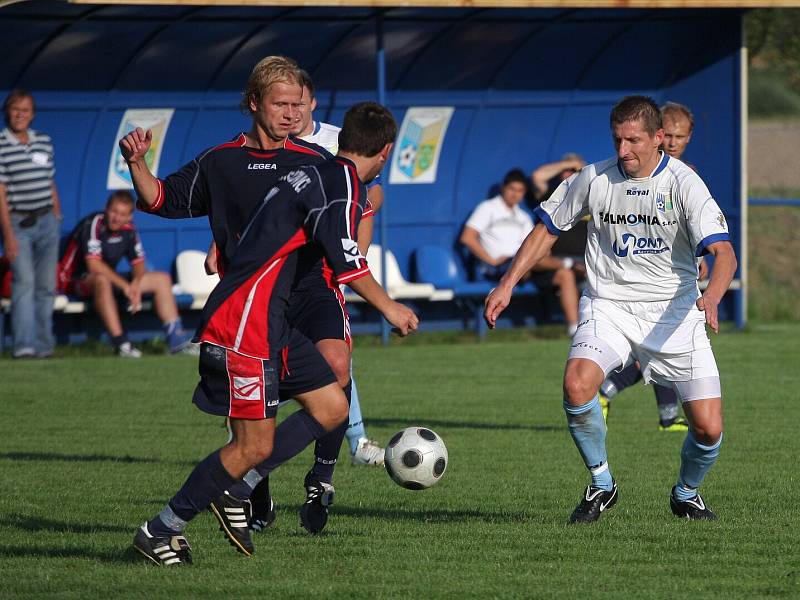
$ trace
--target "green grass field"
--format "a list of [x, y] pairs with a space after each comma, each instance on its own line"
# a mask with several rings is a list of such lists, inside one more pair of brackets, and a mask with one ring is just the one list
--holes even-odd
[[726, 332], [714, 340], [725, 393], [726, 436], [720, 459], [704, 485], [704, 496], [721, 518], [715, 523], [684, 522], [669, 514], [668, 493], [675, 480], [683, 435], [659, 432], [651, 389], [638, 386], [614, 401], [609, 432], [610, 464], [620, 485], [620, 503], [599, 522], [586, 527], [565, 524], [588, 478], [566, 429], [561, 403], [560, 377], [568, 344], [566, 338], [453, 345], [398, 345], [387, 348], [362, 347], [356, 351], [357, 378], [371, 436], [384, 441], [405, 425], [426, 424], [444, 437], [452, 460], [440, 485], [420, 493], [394, 485], [383, 470], [351, 467], [344, 457], [336, 476], [337, 504], [324, 535], [309, 537], [297, 526], [302, 477], [311, 464], [308, 452], [274, 474], [273, 491], [280, 512], [274, 529], [256, 537], [257, 554], [249, 559], [235, 553], [218, 532], [213, 518], [205, 512], [187, 530], [196, 565], [181, 570], [146, 565], [128, 550], [136, 527], [162, 506], [184, 479], [195, 462], [225, 441], [220, 421], [200, 413], [190, 403], [196, 368], [193, 358], [148, 356], [139, 361], [77, 356], [42, 362], [0, 362], [0, 491], [0, 598], [475, 598], [800, 598], [798, 427], [800, 423], [800, 325], [762, 325], [743, 333]]

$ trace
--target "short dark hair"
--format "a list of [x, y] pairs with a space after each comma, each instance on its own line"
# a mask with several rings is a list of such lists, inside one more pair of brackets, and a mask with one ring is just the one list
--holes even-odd
[[312, 100], [315, 96], [315, 89], [314, 85], [313, 80], [308, 72], [303, 69], [300, 69], [300, 82], [301, 86], [308, 88], [310, 93], [310, 97]]
[[344, 116], [343, 126], [338, 136], [339, 150], [365, 157], [372, 157], [377, 155], [386, 145], [394, 142], [397, 135], [397, 124], [391, 113], [386, 107], [374, 102], [363, 102], [353, 105]]
[[120, 202], [129, 205], [132, 209], [135, 205], [135, 201], [133, 196], [131, 192], [127, 190], [116, 190], [111, 193], [108, 198], [106, 204], [106, 209], [109, 209], [114, 202]]
[[508, 184], [516, 182], [521, 183], [527, 188], [528, 180], [525, 174], [522, 170], [518, 168], [514, 168], [507, 173], [504, 177], [502, 184], [504, 188]]
[[32, 94], [28, 90], [19, 88], [11, 90], [5, 99], [3, 106], [4, 118], [8, 125], [8, 112], [12, 103], [16, 102], [18, 100], [26, 98], [30, 99], [35, 113], [35, 102]]
[[655, 134], [657, 130], [662, 129], [662, 121], [661, 112], [658, 106], [652, 98], [646, 96], [636, 95], [623, 97], [613, 108], [610, 115], [610, 124], [612, 129], [616, 126], [627, 122], [641, 120], [644, 129], [651, 136]]
[[686, 106], [682, 104], [673, 102], [666, 102], [661, 108], [662, 120], [665, 118], [675, 118], [673, 115], [679, 114], [684, 116], [689, 122], [689, 131], [692, 132], [694, 125], [694, 118], [690, 109]]

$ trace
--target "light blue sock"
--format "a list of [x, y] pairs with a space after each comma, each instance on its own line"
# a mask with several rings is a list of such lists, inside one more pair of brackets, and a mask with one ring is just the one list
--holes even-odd
[[366, 432], [363, 421], [356, 384], [354, 379], [352, 379], [352, 367], [351, 369], [351, 386], [352, 384], [349, 418], [349, 424], [346, 435], [350, 448], [351, 454], [355, 453], [358, 446], [359, 439], [366, 436]]
[[591, 473], [593, 485], [609, 491], [613, 488], [613, 481], [607, 460], [607, 455], [605, 446], [606, 428], [597, 394], [591, 401], [584, 405], [576, 407], [569, 404], [565, 398], [564, 406], [571, 435], [587, 467]]
[[685, 501], [694, 497], [704, 478], [717, 459], [722, 439], [722, 434], [715, 444], [708, 446], [698, 443], [690, 430], [684, 441], [681, 453], [681, 465], [675, 493], [675, 498], [680, 501]]

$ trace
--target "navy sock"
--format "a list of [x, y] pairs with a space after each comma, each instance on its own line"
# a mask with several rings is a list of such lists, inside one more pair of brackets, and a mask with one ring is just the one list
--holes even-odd
[[604, 383], [604, 388], [611, 390], [606, 384], [610, 382], [613, 387], [613, 391], [610, 395], [604, 391], [604, 395], [610, 399], [620, 392], [638, 382], [642, 379], [642, 373], [634, 362], [620, 372], [612, 371]]
[[654, 385], [654, 391], [658, 408], [660, 423], [665, 426], [671, 425], [678, 416], [678, 400], [675, 391], [671, 388], [659, 385]]
[[571, 435], [583, 459], [586, 466], [590, 471], [592, 479], [592, 484], [609, 492], [613, 486], [613, 480], [608, 465], [605, 445], [606, 427], [597, 395], [590, 402], [581, 406], [572, 406], [564, 399], [564, 406]]
[[327, 433], [315, 418], [304, 410], [299, 410], [288, 417], [276, 428], [275, 440], [272, 454], [268, 459], [255, 467], [260, 475], [266, 476], [275, 469], [301, 452], [315, 440], [321, 438]]
[[[298, 454], [310, 444], [313, 440], [322, 438], [327, 432], [311, 415], [304, 410], [299, 410], [288, 417], [276, 428], [275, 441], [272, 454], [268, 459], [258, 465], [241, 480], [234, 486], [228, 489], [229, 493], [238, 498], [245, 499], [250, 498], [255, 508], [267, 506], [269, 501], [269, 475], [271, 471]], [[261, 479], [257, 484], [253, 485], [260, 477]]]
[[304, 410], [299, 410], [288, 417], [276, 428], [275, 439], [272, 454], [267, 460], [257, 465], [246, 474], [244, 478], [227, 488], [228, 493], [238, 499], [250, 499], [254, 503], [264, 503], [268, 501], [269, 495], [269, 485], [268, 476], [271, 471], [301, 452], [313, 441], [322, 437], [326, 434], [325, 429], [308, 413]]
[[[315, 463], [312, 469], [312, 473], [320, 480], [326, 483], [332, 483], [333, 474], [340, 450], [350, 422], [346, 419], [344, 422], [321, 438], [317, 440], [315, 447]], [[350, 380], [343, 388], [345, 395], [350, 403], [352, 388]]]
[[222, 494], [237, 481], [227, 471], [220, 460], [219, 449], [206, 458], [196, 466], [182, 487], [173, 497], [159, 516], [148, 522], [148, 530], [155, 536], [172, 535], [203, 510], [216, 498]]

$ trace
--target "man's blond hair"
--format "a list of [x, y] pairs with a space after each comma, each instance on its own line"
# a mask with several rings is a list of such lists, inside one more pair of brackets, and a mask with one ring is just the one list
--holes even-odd
[[267, 56], [258, 62], [253, 69], [248, 79], [240, 105], [243, 112], [247, 114], [252, 114], [251, 103], [258, 106], [273, 84], [280, 83], [302, 85], [301, 69], [295, 61], [287, 57], [281, 56]]

